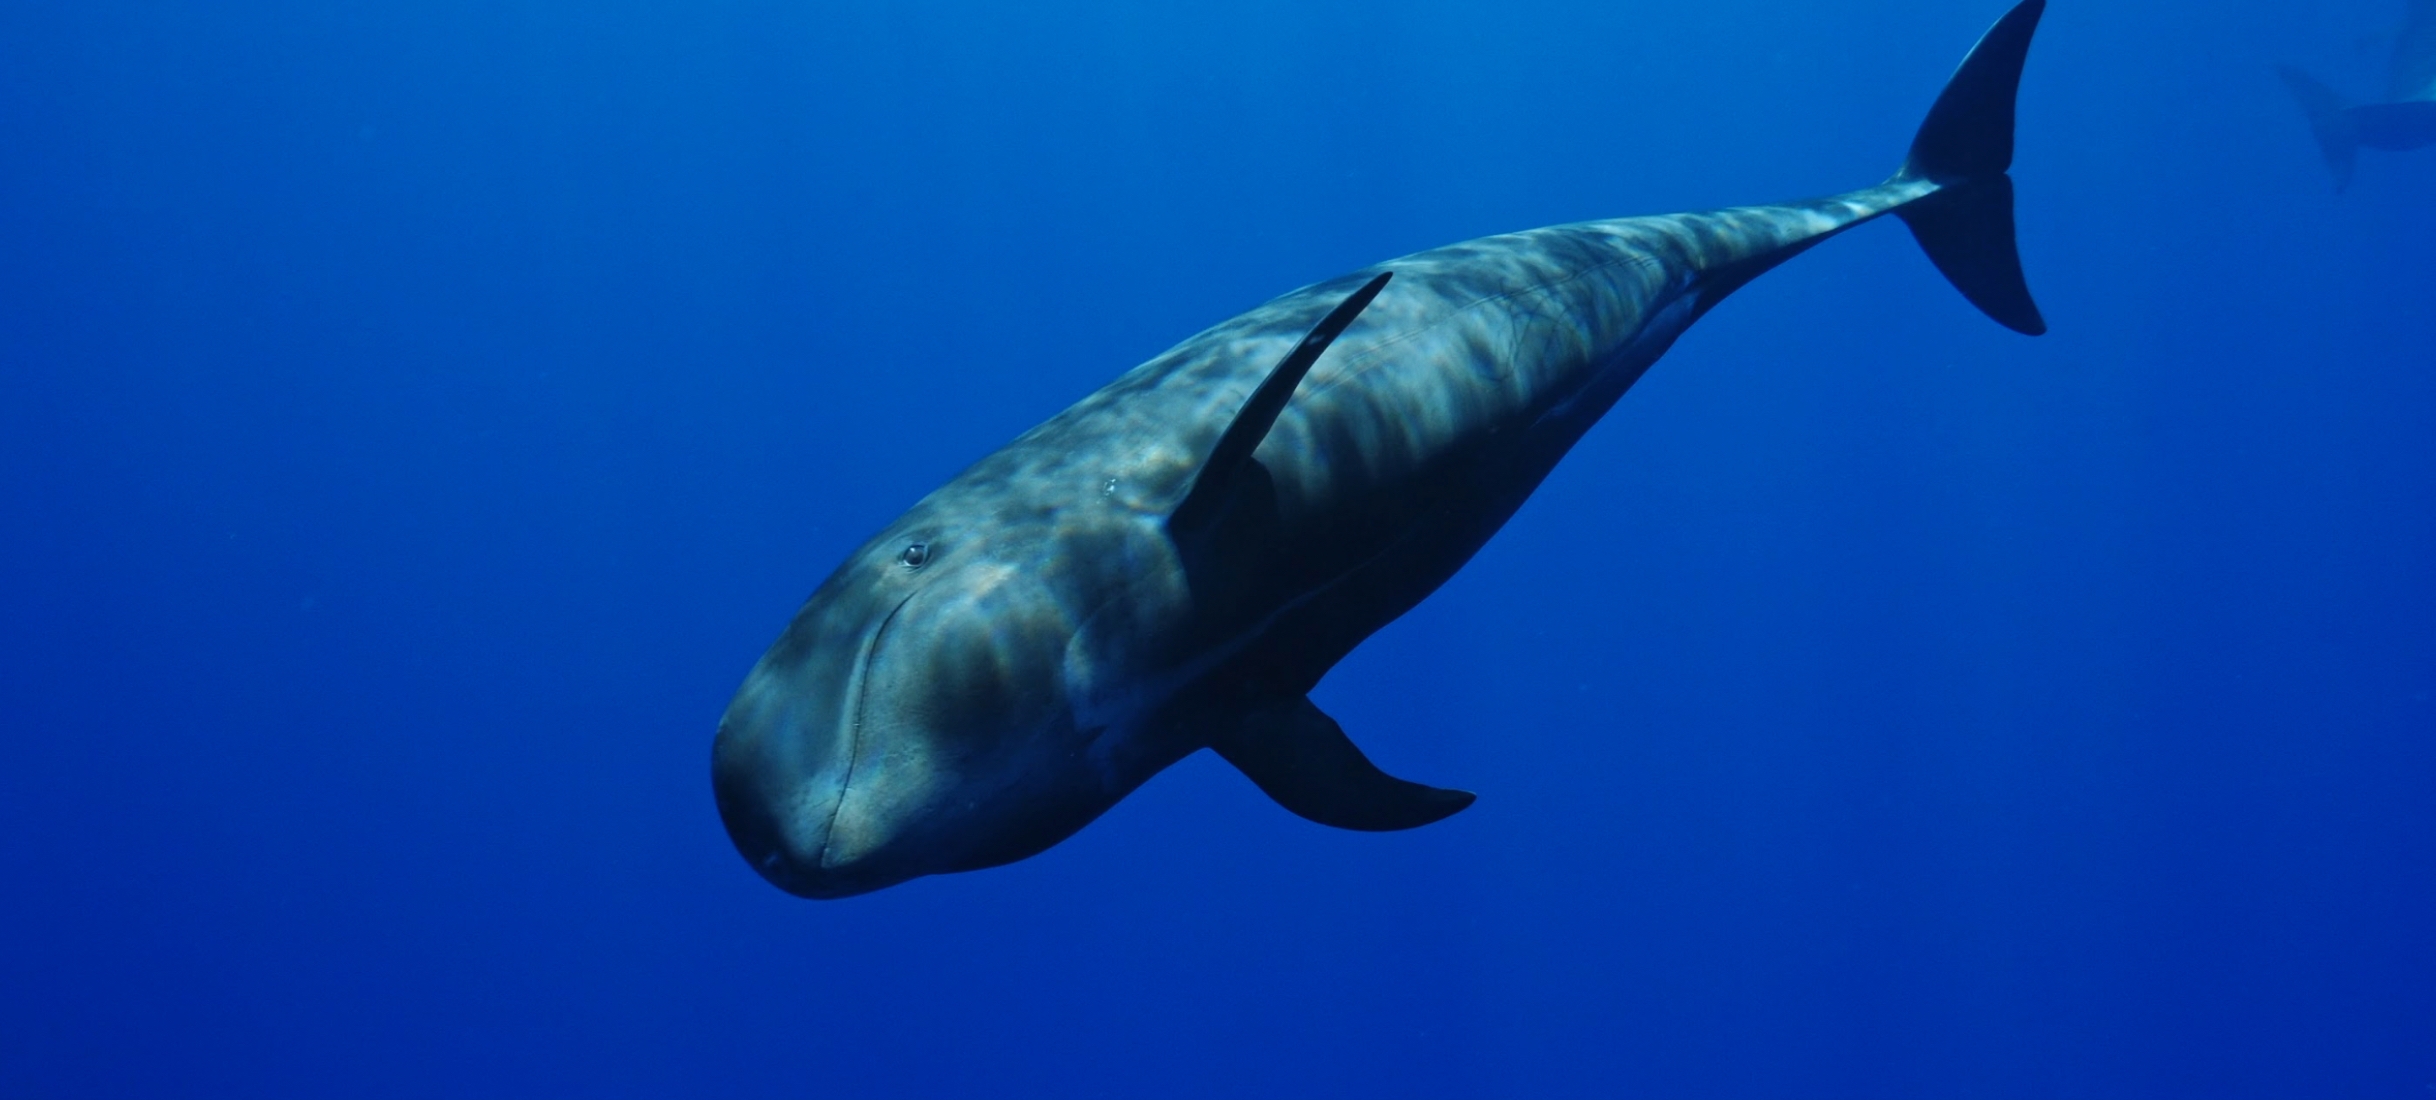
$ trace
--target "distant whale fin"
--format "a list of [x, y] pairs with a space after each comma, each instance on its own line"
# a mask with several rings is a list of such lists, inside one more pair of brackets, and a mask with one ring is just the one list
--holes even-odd
[[2037, 336], [2047, 330], [2020, 268], [2013, 217], [2013, 188], [2008, 173], [2013, 158], [2017, 90], [2028, 48], [2046, 0], [2022, 0], [1985, 34], [1949, 81], [1917, 133], [1908, 158], [1897, 179], [1924, 179], [1939, 185], [1939, 189], [1896, 210], [1934, 264], [1965, 297], [1994, 320], [2018, 332]]
[[2323, 156], [2335, 179], [2336, 191], [2344, 191], [2352, 179], [2360, 140], [2357, 127], [2349, 113], [2349, 105], [2339, 93], [2295, 67], [2279, 66], [2277, 71], [2304, 111]]
[[1439, 821], [1473, 804], [1476, 795], [1408, 782], [1383, 773], [1352, 743], [1339, 725], [1304, 697], [1248, 711], [1212, 747], [1284, 808], [1313, 822], [1351, 830], [1390, 831], [1414, 828]]
[[1175, 534], [1188, 536], [1208, 530], [1223, 512], [1230, 493], [1259, 444], [1285, 408], [1297, 385], [1330, 345], [1375, 298], [1392, 277], [1392, 272], [1382, 272], [1340, 302], [1276, 365], [1245, 402], [1204, 463], [1190, 491], [1168, 519], [1169, 530]]

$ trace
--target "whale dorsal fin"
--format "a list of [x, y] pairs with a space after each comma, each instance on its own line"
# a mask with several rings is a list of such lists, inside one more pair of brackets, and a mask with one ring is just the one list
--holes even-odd
[[1373, 300], [1393, 275], [1383, 271], [1339, 303], [1275, 366], [1240, 409], [1204, 463], [1191, 489], [1167, 520], [1171, 533], [1188, 537], [1205, 530], [1218, 519], [1233, 488], [1260, 443], [1285, 408], [1297, 385], [1330, 345]]
[[1431, 787], [1395, 778], [1379, 770], [1351, 741], [1338, 724], [1304, 697], [1256, 706], [1239, 717], [1211, 746], [1282, 806], [1300, 816], [1325, 825], [1362, 831], [1394, 831], [1432, 824], [1471, 805], [1476, 797], [1468, 792]]

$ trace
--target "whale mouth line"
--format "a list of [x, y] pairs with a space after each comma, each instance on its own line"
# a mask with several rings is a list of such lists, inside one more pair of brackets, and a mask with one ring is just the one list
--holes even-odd
[[821, 832], [821, 843], [813, 861], [813, 869], [817, 871], [830, 869], [830, 852], [834, 842], [836, 825], [850, 792], [863, 741], [864, 718], [869, 695], [869, 670], [885, 632], [898, 614], [917, 592], [908, 592], [891, 609], [872, 632], [858, 656], [850, 690], [854, 698], [849, 727], [849, 740], [845, 772], [839, 783], [837, 794]]

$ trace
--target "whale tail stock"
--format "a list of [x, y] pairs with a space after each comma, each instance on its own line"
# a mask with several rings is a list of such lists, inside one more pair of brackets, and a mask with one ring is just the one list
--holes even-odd
[[2293, 66], [2279, 66], [2277, 71], [2304, 112], [2339, 192], [2347, 187], [2352, 178], [2360, 141], [2359, 129], [2350, 111], [2350, 105], [2338, 92]]
[[1923, 121], [1896, 181], [1927, 181], [1937, 189], [1894, 210], [1935, 265], [1971, 303], [2002, 325], [2031, 336], [2046, 332], [2046, 325], [2030, 294], [2019, 261], [2013, 217], [2013, 185], [2008, 173], [2013, 158], [2017, 88], [2030, 42], [2046, 0], [2024, 0], [2002, 17], [1967, 55]]

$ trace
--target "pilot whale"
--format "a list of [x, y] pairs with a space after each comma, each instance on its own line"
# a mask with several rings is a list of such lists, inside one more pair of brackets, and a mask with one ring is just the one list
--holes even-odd
[[2339, 93], [2296, 67], [2282, 66], [2277, 71], [2302, 108], [2340, 193], [2352, 180], [2360, 147], [2402, 152], [2436, 144], [2436, 0], [2409, 0], [2405, 20], [2396, 37], [2383, 102], [2355, 106]]
[[1880, 185], [1814, 201], [1564, 225], [1435, 248], [1292, 292], [1189, 338], [976, 463], [863, 544], [821, 584], [746, 677], [719, 724], [711, 756], [716, 805], [736, 849], [767, 881], [794, 895], [829, 899], [1024, 859], [1072, 835], [1166, 766], [1211, 748], [1287, 809], [1323, 825], [1391, 831], [1434, 823], [1471, 805], [1473, 794], [1395, 779], [1379, 770], [1306, 694], [1350, 650], [1446, 582], [1505, 523], [1564, 455], [1691, 324], [1748, 281], [1843, 230], [1891, 213], [1903, 221], [1949, 281], [1994, 321], [2033, 336], [2045, 330], [2017, 262], [2011, 181], [2016, 85], [2044, 0], [2024, 0], [1987, 31], [1934, 103], [1900, 170]]

